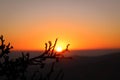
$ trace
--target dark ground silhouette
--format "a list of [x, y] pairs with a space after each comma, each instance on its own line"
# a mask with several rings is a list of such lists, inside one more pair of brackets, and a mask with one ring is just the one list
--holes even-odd
[[114, 53], [102, 56], [92, 57], [85, 57], [75, 56], [72, 58], [74, 59], [68, 62], [64, 62], [66, 61], [61, 62], [61, 66], [62, 64], [64, 68], [63, 67], [63, 71], [64, 71], [66, 75], [65, 74], [64, 80], [120, 80], [120, 52], [116, 53]]

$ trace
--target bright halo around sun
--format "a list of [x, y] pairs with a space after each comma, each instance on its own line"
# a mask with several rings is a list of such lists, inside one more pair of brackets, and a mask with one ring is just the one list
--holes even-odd
[[62, 46], [61, 48], [60, 46], [56, 48], [57, 53], [58, 52], [62, 52]]

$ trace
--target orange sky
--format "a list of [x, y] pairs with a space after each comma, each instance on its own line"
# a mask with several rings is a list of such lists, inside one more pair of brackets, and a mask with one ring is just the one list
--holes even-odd
[[55, 39], [58, 38], [58, 45], [56, 46], [61, 46], [64, 48], [69, 43], [71, 44], [69, 49], [92, 49], [111, 48], [120, 48], [120, 1], [113, 0], [109, 1], [103, 0], [99, 1], [99, 0], [92, 1], [86, 0], [87, 1], [81, 0], [62, 0], [58, 1], [54, 0], [48, 1], [50, 0], [38, 0], [40, 1], [34, 0], [28, 0], [24, 1], [24, 0], [13, 1], [5, 0], [7, 1], [1, 0], [0, 3], [0, 12], [1, 10], [0, 17], [0, 34], [4, 34], [7, 43], [9, 40], [14, 47], [14, 49], [27, 50], [37, 50], [44, 49], [44, 43], [50, 40], [54, 42]]

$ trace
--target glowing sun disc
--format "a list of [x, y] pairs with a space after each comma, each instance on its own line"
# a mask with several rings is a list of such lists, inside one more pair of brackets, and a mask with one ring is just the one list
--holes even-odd
[[57, 47], [56, 50], [58, 52], [62, 52], [62, 47]]

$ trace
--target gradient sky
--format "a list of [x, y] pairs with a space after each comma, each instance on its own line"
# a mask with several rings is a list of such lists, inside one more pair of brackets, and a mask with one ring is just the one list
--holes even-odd
[[57, 38], [59, 38], [58, 45], [58, 46], [62, 46], [64, 48], [67, 43], [71, 43], [70, 49], [91, 49], [112, 48], [120, 48], [120, 0], [0, 0], [0, 34], [4, 35], [6, 39], [6, 42], [10, 41], [14, 48], [15, 49], [39, 50], [44, 48], [44, 43], [48, 41], [49, 40], [53, 41]]

